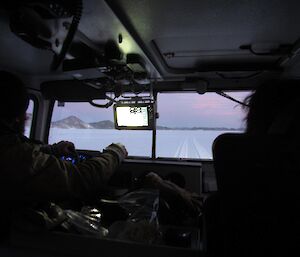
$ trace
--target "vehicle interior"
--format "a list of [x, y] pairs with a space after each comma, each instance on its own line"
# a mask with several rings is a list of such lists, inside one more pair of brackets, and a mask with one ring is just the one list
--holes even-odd
[[[28, 90], [30, 98], [26, 136], [49, 145], [65, 139], [74, 142], [78, 154], [76, 158], [66, 156], [64, 160], [76, 163], [100, 155], [104, 148], [111, 143], [122, 143], [127, 147], [128, 155], [109, 184], [109, 194], [117, 199], [126, 193], [134, 191], [147, 173], [152, 172], [199, 196], [202, 204], [206, 207], [205, 200], [219, 193], [224, 200], [221, 205], [212, 203], [207, 212], [202, 209], [191, 223], [177, 221], [174, 213], [161, 220], [159, 225], [167, 239], [159, 243], [148, 243], [52, 230], [39, 232], [13, 231], [10, 240], [0, 244], [0, 256], [213, 256], [268, 256], [280, 253], [287, 255], [300, 240], [295, 228], [299, 227], [299, 217], [296, 204], [299, 200], [297, 167], [291, 167], [298, 158], [289, 152], [296, 148], [290, 140], [263, 138], [250, 140], [244, 137], [245, 125], [245, 98], [260, 85], [269, 80], [287, 79], [297, 81], [300, 75], [299, 36], [300, 2], [295, 0], [254, 1], [210, 0], [165, 0], [161, 1], [139, 0], [25, 0], [0, 1], [0, 69], [11, 72], [21, 78]], [[108, 208], [109, 216], [118, 218], [119, 208]], [[243, 207], [241, 198], [256, 208], [252, 217], [248, 206]], [[216, 225], [215, 216], [223, 216], [218, 220], [222, 225], [222, 232]], [[285, 244], [283, 239], [294, 232], [295, 236]], [[245, 223], [243, 216], [247, 212], [252, 223]], [[282, 217], [288, 222], [288, 226], [277, 222]], [[274, 198], [284, 205], [280, 212]], [[251, 160], [257, 160], [261, 166], [248, 164]], [[283, 153], [273, 150], [277, 148], [287, 150]], [[263, 176], [256, 175], [265, 170], [269, 171]], [[278, 162], [274, 165], [272, 154]], [[283, 234], [277, 235], [275, 227]], [[254, 188], [255, 196], [249, 193]], [[264, 219], [257, 218], [263, 213]], [[289, 176], [285, 177], [285, 168]], [[276, 245], [282, 245], [279, 251]]]

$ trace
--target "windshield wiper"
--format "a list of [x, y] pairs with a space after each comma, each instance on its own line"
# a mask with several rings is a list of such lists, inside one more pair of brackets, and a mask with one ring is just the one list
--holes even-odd
[[234, 98], [222, 91], [216, 91], [215, 93], [230, 100], [243, 106], [249, 107], [249, 105], [245, 103]]

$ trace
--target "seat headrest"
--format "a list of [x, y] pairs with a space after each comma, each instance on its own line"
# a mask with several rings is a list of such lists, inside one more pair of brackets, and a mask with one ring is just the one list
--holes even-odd
[[[216, 138], [213, 145], [213, 154], [215, 170], [218, 188], [220, 190], [227, 190], [231, 187], [234, 190], [243, 190], [243, 183], [248, 184], [247, 180], [253, 180], [257, 179], [257, 176], [265, 176], [262, 180], [268, 180], [271, 174], [278, 176], [279, 182], [281, 173], [290, 170], [296, 170], [300, 180], [300, 163], [298, 160], [300, 145], [300, 139], [298, 138], [279, 135], [256, 136], [252, 136], [244, 134], [236, 134], [226, 133], [228, 134], [223, 134]], [[251, 183], [249, 185], [251, 188]], [[252, 182], [256, 183], [257, 181]]]

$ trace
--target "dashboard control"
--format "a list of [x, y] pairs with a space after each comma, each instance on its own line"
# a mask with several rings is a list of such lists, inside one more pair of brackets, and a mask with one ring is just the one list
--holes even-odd
[[79, 154], [75, 157], [71, 156], [63, 156], [62, 155], [61, 160], [68, 161], [74, 164], [77, 164], [81, 162], [90, 158], [92, 157], [84, 154]]

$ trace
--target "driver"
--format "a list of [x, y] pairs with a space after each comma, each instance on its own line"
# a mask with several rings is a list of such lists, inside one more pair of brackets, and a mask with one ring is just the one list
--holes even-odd
[[23, 135], [26, 118], [26, 110], [28, 106], [29, 98], [25, 87], [21, 81], [14, 75], [5, 71], [0, 71], [0, 78], [2, 82], [0, 88], [1, 92], [0, 111], [0, 163], [1, 167], [0, 176], [0, 197], [2, 201], [11, 201], [15, 200], [28, 201], [50, 201], [74, 199], [82, 199], [99, 194], [123, 160], [127, 156], [127, 152], [124, 146], [120, 144], [112, 144], [105, 148], [103, 152], [100, 156], [84, 161], [75, 165], [70, 162], [59, 159], [63, 155], [71, 155], [75, 153], [75, 149], [73, 143], [65, 141], [52, 145], [43, 145], [32, 141]]

